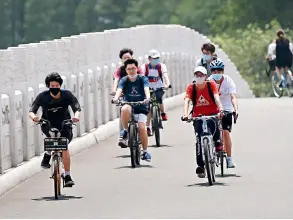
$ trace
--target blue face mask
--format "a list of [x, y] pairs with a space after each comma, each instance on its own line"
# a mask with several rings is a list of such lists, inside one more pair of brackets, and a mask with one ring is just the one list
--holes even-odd
[[212, 74], [212, 78], [217, 81], [221, 80], [223, 76], [223, 74]]
[[203, 58], [205, 61], [209, 61], [211, 58], [211, 56], [206, 54], [205, 55], [204, 53]]
[[159, 64], [160, 60], [158, 59], [152, 59], [151, 61], [151, 65], [153, 66], [157, 66], [155, 65]]

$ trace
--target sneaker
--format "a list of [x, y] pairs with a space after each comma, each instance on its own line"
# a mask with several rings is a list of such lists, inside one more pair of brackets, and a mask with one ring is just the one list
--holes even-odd
[[196, 172], [197, 173], [199, 178], [205, 178], [205, 169], [201, 167], [197, 167]]
[[142, 158], [140, 159], [148, 161], [149, 163], [151, 160], [151, 154], [149, 152], [145, 152], [142, 154]]
[[148, 136], [152, 136], [152, 132], [150, 128], [148, 126], [147, 129], [147, 134]]
[[74, 184], [75, 186], [75, 184], [70, 175], [66, 175], [64, 178], [65, 184], [64, 182], [64, 187], [72, 187]]
[[166, 113], [161, 113], [162, 119], [163, 121], [167, 121], [168, 119], [168, 117]]
[[45, 169], [49, 169], [51, 167], [49, 163], [51, 158], [51, 155], [50, 155], [46, 153], [45, 153], [42, 160], [41, 165], [41, 167]]
[[233, 163], [232, 158], [228, 158], [227, 156], [227, 167], [230, 168], [234, 168], [237, 166], [235, 165], [237, 164]]
[[118, 140], [118, 144], [121, 148], [125, 148], [129, 147], [127, 145], [127, 133], [129, 133], [125, 130], [122, 130], [120, 133], [119, 142]]

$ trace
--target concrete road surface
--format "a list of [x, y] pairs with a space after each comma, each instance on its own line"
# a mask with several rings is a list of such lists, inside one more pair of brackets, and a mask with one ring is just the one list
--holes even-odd
[[[73, 158], [72, 174], [77, 186], [62, 190], [65, 194], [61, 200], [55, 201], [53, 197], [53, 181], [49, 179], [49, 174], [47, 170], [23, 183], [0, 198], [0, 218], [7, 218], [293, 218], [293, 143], [293, 99], [286, 98], [276, 99], [244, 99], [239, 101], [240, 111], [239, 120], [233, 130], [233, 137], [235, 161], [237, 168], [226, 170], [226, 177], [222, 178], [218, 176], [216, 185], [210, 187], [207, 183], [207, 179], [198, 179], [195, 173], [194, 145], [194, 138], [192, 125], [181, 122], [180, 117], [182, 112], [182, 108], [169, 112], [169, 121], [165, 123], [165, 128], [162, 132], [162, 141], [165, 146], [158, 148], [151, 146], [149, 150], [154, 158], [151, 163], [143, 162], [142, 168], [130, 169], [129, 149], [120, 149], [116, 144], [118, 135], [80, 153]], [[155, 144], [152, 137], [150, 145]]]

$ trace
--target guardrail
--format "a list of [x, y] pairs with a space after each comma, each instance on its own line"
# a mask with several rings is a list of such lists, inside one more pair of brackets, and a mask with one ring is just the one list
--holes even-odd
[[[147, 61], [146, 53], [153, 47], [162, 53], [162, 60], [167, 66], [173, 88], [166, 93], [166, 97], [171, 97], [184, 92], [187, 84], [191, 82], [194, 65], [197, 59], [201, 57], [201, 49], [202, 44], [210, 41], [206, 37], [188, 28], [177, 25], [147, 25], [126, 29], [118, 29], [95, 33], [85, 33], [75, 36], [65, 37], [51, 41], [44, 41], [37, 43], [21, 45], [4, 50], [0, 50], [0, 63], [1, 73], [0, 80], [2, 84], [0, 89], [1, 95], [0, 104], [2, 111], [0, 129], [0, 175], [30, 159], [43, 153], [43, 137], [40, 130], [28, 117], [29, 108], [38, 93], [47, 89], [43, 83], [46, 75], [52, 71], [60, 73], [64, 81], [62, 88], [70, 90], [78, 97], [82, 108], [80, 121], [74, 130], [74, 138], [79, 137], [118, 117], [117, 107], [111, 104], [109, 95], [113, 80], [113, 73], [121, 63], [118, 59], [119, 50], [126, 46], [134, 49], [134, 55], [138, 60], [140, 65]], [[236, 83], [240, 97], [254, 97], [246, 82], [242, 79], [235, 66], [224, 52], [217, 47], [216, 53], [223, 59], [227, 66], [226, 73], [232, 76]], [[37, 113], [41, 115], [41, 110]]]

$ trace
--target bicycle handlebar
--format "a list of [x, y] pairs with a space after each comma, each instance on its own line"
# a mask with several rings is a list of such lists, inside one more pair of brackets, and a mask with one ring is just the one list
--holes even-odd
[[120, 106], [128, 104], [127, 105], [135, 106], [140, 105], [145, 105], [146, 104], [145, 101], [143, 101], [131, 102], [118, 100], [118, 103], [115, 103], [112, 99], [111, 102], [113, 104], [117, 104], [117, 106], [122, 105]]
[[[67, 120], [63, 120], [61, 126], [62, 128], [66, 125], [70, 126], [68, 125], [74, 125], [73, 121], [71, 120], [73, 119], [65, 119]], [[39, 122], [36, 124], [40, 124], [44, 125], [42, 124], [47, 124], [51, 126], [51, 125], [50, 121], [49, 121], [45, 119], [43, 119], [41, 118]]]
[[[151, 93], [152, 92], [159, 90], [168, 90], [164, 87], [159, 87], [161, 88], [158, 88], [155, 90], [151, 88], [149, 89]], [[168, 88], [172, 88], [172, 84], [171, 86], [170, 84]]]

